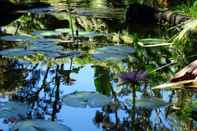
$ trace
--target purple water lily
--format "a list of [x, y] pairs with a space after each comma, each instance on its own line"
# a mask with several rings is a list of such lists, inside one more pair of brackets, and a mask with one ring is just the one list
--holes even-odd
[[143, 81], [147, 80], [148, 74], [148, 72], [143, 70], [138, 70], [140, 71], [136, 71], [126, 72], [119, 75], [121, 76], [119, 76], [122, 81], [128, 81], [132, 83], [136, 83], [138, 81]]

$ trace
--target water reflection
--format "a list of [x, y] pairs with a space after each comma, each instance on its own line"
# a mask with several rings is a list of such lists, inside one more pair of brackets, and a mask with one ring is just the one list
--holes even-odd
[[[100, 37], [96, 40], [88, 37], [88, 41], [80, 38], [79, 42], [84, 41], [83, 45], [79, 45], [76, 50], [82, 50], [86, 53], [85, 57], [81, 57], [77, 60], [72, 57], [68, 60], [61, 63], [50, 63], [49, 59], [37, 61], [32, 65], [34, 57], [32, 55], [31, 63], [24, 61], [18, 58], [14, 59], [0, 57], [0, 89], [1, 95], [9, 96], [9, 101], [20, 101], [29, 105], [31, 108], [26, 116], [21, 116], [21, 120], [28, 119], [48, 119], [52, 121], [57, 121], [69, 126], [74, 130], [96, 130], [119, 131], [144, 130], [184, 130], [196, 128], [196, 121], [191, 116], [196, 113], [187, 108], [192, 101], [196, 97], [195, 93], [183, 90], [174, 92], [170, 91], [151, 91], [152, 85], [156, 85], [162, 81], [166, 81], [172, 74], [176, 67], [167, 68], [160, 70], [160, 67], [171, 62], [171, 54], [169, 49], [165, 48], [142, 48], [138, 45], [134, 45], [136, 52], [123, 61], [111, 63], [92, 60], [89, 53], [98, 46], [103, 46], [100, 41], [109, 42], [107, 38]], [[120, 1], [120, 2], [115, 1], [109, 2], [104, 0], [88, 1], [70, 1], [71, 13], [74, 18], [86, 19], [80, 23], [87, 25], [89, 21], [91, 26], [95, 22], [103, 20], [107, 26], [105, 26], [106, 30], [110, 32], [115, 31], [119, 31], [123, 16], [124, 8], [127, 2]], [[96, 91], [107, 96], [112, 97], [112, 102], [101, 108], [92, 109], [88, 107], [84, 109], [80, 108], [75, 108], [64, 105], [62, 101], [62, 97], [67, 94], [71, 93], [76, 91]], [[145, 69], [149, 71], [156, 69], [155, 74], [150, 74], [147, 83], [138, 82], [133, 85], [127, 84], [120, 87], [117, 84], [118, 75], [122, 72], [135, 71], [133, 70]], [[22, 26], [28, 33], [35, 29], [41, 29], [44, 24], [47, 28], [54, 29], [58, 26], [38, 23], [52, 14], [39, 14], [38, 16], [30, 15], [23, 17], [25, 22], [30, 24], [27, 26], [24, 22]], [[138, 98], [148, 97], [157, 97], [162, 99], [166, 102], [168, 102], [168, 106], [148, 109], [145, 107], [138, 107]], [[12, 47], [15, 43], [2, 42], [0, 49]], [[71, 20], [67, 19], [60, 22], [61, 27], [68, 27]], [[96, 24], [87, 29], [82, 25], [84, 30], [96, 30], [100, 28]], [[131, 106], [126, 105], [124, 102], [127, 98], [131, 98]], [[68, 7], [68, 2], [61, 1], [64, 8]], [[63, 42], [60, 45], [64, 45], [65, 49], [69, 48], [68, 44]], [[49, 17], [46, 23], [55, 18]], [[121, 4], [121, 8], [116, 8], [117, 4]], [[51, 4], [58, 5], [53, 0]], [[59, 37], [70, 37], [69, 35]], [[95, 19], [95, 17], [100, 18], [105, 19]], [[68, 10], [64, 9], [65, 13]]]
[[[1, 61], [1, 67], [3, 72], [1, 82], [5, 79], [8, 83], [5, 82], [1, 84], [2, 89], [9, 92], [21, 86], [23, 87], [10, 97], [12, 101], [21, 101], [31, 106], [31, 109], [23, 119], [42, 119], [61, 120], [75, 130], [80, 130], [76, 126], [76, 121], [84, 123], [86, 121], [90, 127], [82, 126], [83, 129], [106, 130], [119, 130], [123, 131], [136, 130], [171, 130], [176, 125], [175, 122], [179, 125], [178, 118], [174, 117], [174, 113], [179, 114], [182, 116], [184, 115], [182, 108], [191, 101], [192, 94], [188, 94], [184, 92], [177, 92], [176, 95], [171, 95], [170, 102], [176, 102], [176, 104], [167, 108], [148, 109], [136, 107], [135, 100], [134, 98], [132, 102], [132, 107], [128, 107], [120, 102], [126, 97], [122, 94], [117, 94], [114, 89], [113, 78], [109, 68], [89, 65], [83, 66], [73, 64], [73, 60], [71, 60], [67, 63], [53, 66], [48, 66], [42, 63], [34, 64], [12, 61], [2, 58]], [[63, 105], [61, 99], [63, 95], [76, 90], [83, 90], [83, 88], [90, 91], [95, 90], [106, 95], [112, 95], [113, 99], [113, 102], [99, 109], [94, 109], [86, 108], [88, 109], [73, 108]], [[178, 127], [181, 129], [189, 129], [192, 125], [193, 121], [188, 122], [184, 121], [184, 126]], [[138, 88], [137, 87], [131, 94], [132, 98], [139, 97]], [[141, 96], [146, 95], [151, 95], [149, 91], [145, 91], [145, 93], [141, 92]], [[76, 112], [77, 116], [69, 113]], [[178, 111], [174, 110], [177, 106]], [[90, 80], [86, 78], [90, 76]], [[16, 77], [9, 77], [14, 75]], [[92, 126], [94, 122], [95, 126]], [[83, 80], [87, 79], [87, 81]]]

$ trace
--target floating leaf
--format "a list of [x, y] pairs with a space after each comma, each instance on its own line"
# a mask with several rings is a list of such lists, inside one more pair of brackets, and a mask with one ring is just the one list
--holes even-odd
[[0, 51], [0, 55], [2, 56], [9, 57], [13, 57], [26, 56], [31, 55], [37, 53], [41, 53], [47, 56], [48, 57], [53, 58], [57, 58], [72, 57], [76, 57], [81, 55], [81, 52], [77, 51], [65, 50], [63, 50], [63, 47], [53, 42], [45, 42], [37, 43], [37, 41], [34, 41], [32, 44], [27, 46], [23, 48], [17, 48], [7, 49]]
[[41, 39], [37, 39], [33, 41], [32, 40], [32, 44], [38, 45], [36, 44], [45, 43], [43, 44], [48, 43], [53, 43], [58, 44], [60, 40], [59, 39], [51, 38], [39, 38]]
[[32, 45], [28, 46], [28, 49], [31, 50], [36, 51], [51, 52], [59, 50], [62, 50], [64, 48], [62, 46], [55, 44], [57, 43], [51, 42], [42, 42], [40, 43], [32, 43]]
[[[39, 14], [45, 12], [50, 12], [54, 10], [54, 8], [52, 7], [45, 7], [39, 8], [40, 7], [37, 8], [29, 9], [25, 11], [23, 11], [23, 13], [27, 13], [30, 12], [34, 14], [38, 14], [39, 12]], [[20, 12], [22, 12], [21, 10]]]
[[22, 103], [18, 102], [0, 102], [0, 118], [7, 117], [18, 116], [20, 113], [20, 115], [24, 115], [26, 114], [28, 110], [28, 106]]
[[31, 36], [23, 35], [8, 35], [4, 36], [1, 36], [0, 39], [4, 41], [17, 42], [22, 42], [29, 41], [33, 40]]
[[54, 31], [50, 31], [44, 30], [46, 31], [36, 31], [31, 34], [39, 37], [47, 37], [48, 39], [48, 37], [52, 38], [57, 37], [63, 35], [61, 34], [63, 33]]
[[93, 54], [93, 58], [95, 58], [97, 60], [109, 61], [110, 60], [121, 60], [125, 58], [130, 54], [134, 52], [134, 49], [130, 47], [126, 46], [108, 46], [106, 47], [105, 47], [97, 49], [95, 53]]
[[70, 131], [72, 130], [68, 127], [64, 125], [60, 124], [59, 124], [56, 122], [49, 121], [45, 120], [29, 120], [25, 121], [21, 121], [16, 123], [11, 129], [11, 131]]
[[109, 103], [112, 100], [108, 97], [103, 95], [96, 92], [88, 92], [83, 91], [79, 92], [75, 92], [64, 96], [63, 99], [64, 104], [69, 105], [67, 106], [78, 107], [82, 107], [84, 108], [88, 106], [93, 108], [100, 107], [101, 107]]
[[2, 56], [9, 57], [15, 57], [24, 56], [31, 55], [35, 53], [34, 51], [28, 50], [24, 48], [14, 48], [12, 49], [7, 49], [0, 51], [0, 55]]
[[78, 57], [82, 55], [80, 51], [71, 51], [67, 50], [69, 51], [60, 51], [58, 56], [55, 57], [57, 58], [61, 58], [68, 57], [73, 58], [74, 57]]
[[[162, 106], [166, 106], [167, 104], [166, 102], [159, 98], [153, 97], [143, 97], [145, 98], [137, 99], [136, 99], [135, 103], [136, 101], [135, 105], [137, 108], [141, 108], [152, 109], [162, 107]], [[133, 99], [128, 99], [124, 102], [130, 107], [133, 105], [132, 100]]]
[[[91, 38], [102, 36], [103, 36], [110, 35], [105, 33], [92, 31], [91, 32], [83, 31], [79, 31], [78, 33], [78, 37]], [[59, 29], [54, 30], [57, 32], [64, 33], [69, 33], [67, 34], [72, 35], [72, 30], [67, 28], [63, 28]], [[76, 32], [74, 32], [75, 34], [73, 35], [76, 35]]]
[[55, 30], [56, 32], [65, 33], [72, 33], [72, 30], [69, 28], [60, 28]]
[[105, 36], [108, 34], [104, 33], [94, 32], [95, 31], [89, 32], [81, 32], [80, 30], [79, 35], [79, 37], [92, 38], [101, 36]]

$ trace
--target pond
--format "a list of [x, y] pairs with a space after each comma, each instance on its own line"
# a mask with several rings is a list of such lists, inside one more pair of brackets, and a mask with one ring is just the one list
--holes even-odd
[[150, 45], [166, 43], [169, 36], [162, 27], [137, 25], [125, 28], [124, 21], [126, 8], [128, 7], [129, 1], [122, 2], [101, 0], [82, 1], [53, 1], [47, 0], [51, 7], [37, 8], [29, 10], [25, 10], [25, 13], [16, 20], [2, 28], [3, 32], [0, 36], [0, 125], [0, 130], [7, 131], [25, 131], [29, 130], [34, 131], [38, 131], [42, 130], [51, 131], [71, 130], [76, 131], [82, 130], [87, 131], [99, 131], [103, 130], [110, 131], [151, 130], [171, 130], [175, 131], [194, 130], [197, 128], [196, 121], [197, 120], [196, 113], [197, 109], [195, 100], [196, 96], [196, 91], [186, 89], [174, 90], [152, 90], [154, 86], [167, 82], [178, 71], [179, 67], [173, 63], [173, 50], [165, 46], [157, 46], [149, 47]]

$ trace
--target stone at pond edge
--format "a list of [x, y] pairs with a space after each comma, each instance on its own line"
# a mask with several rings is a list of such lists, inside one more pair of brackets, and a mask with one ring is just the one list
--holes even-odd
[[69, 106], [74, 107], [80, 107], [84, 108], [88, 106], [92, 108], [101, 107], [107, 104], [111, 101], [111, 98], [108, 97], [103, 95], [96, 92], [91, 92], [81, 91], [79, 92], [75, 92], [64, 96], [63, 99], [63, 103]]
[[64, 125], [60, 124], [59, 124], [55, 122], [44, 120], [28, 120], [24, 121], [21, 121], [16, 123], [11, 129], [11, 131], [17, 131], [15, 130], [20, 131], [70, 131], [72, 130], [68, 127]]

